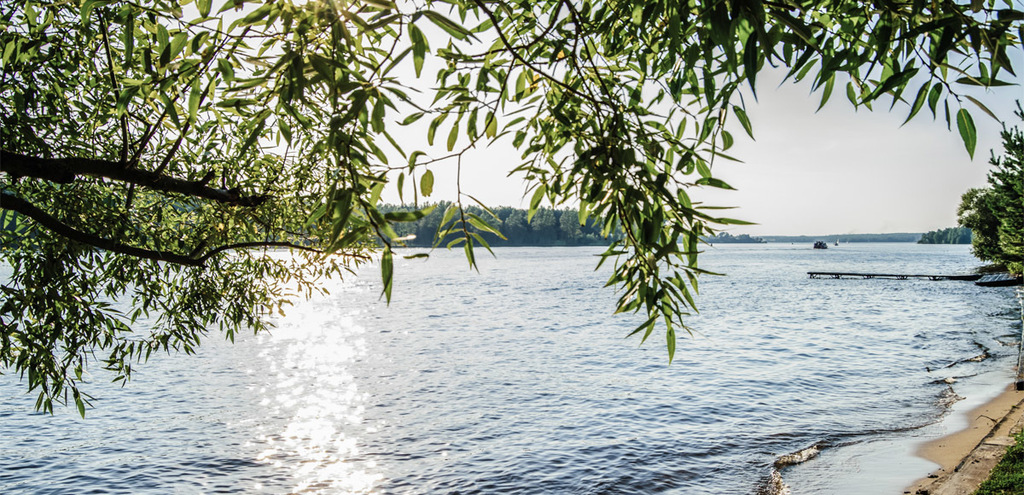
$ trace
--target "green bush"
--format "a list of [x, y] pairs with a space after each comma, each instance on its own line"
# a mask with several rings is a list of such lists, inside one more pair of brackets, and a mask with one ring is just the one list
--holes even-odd
[[975, 493], [975, 495], [1024, 495], [1024, 431], [1016, 435], [1016, 444], [1009, 447], [1001, 462], [994, 468], [988, 480], [983, 483]]

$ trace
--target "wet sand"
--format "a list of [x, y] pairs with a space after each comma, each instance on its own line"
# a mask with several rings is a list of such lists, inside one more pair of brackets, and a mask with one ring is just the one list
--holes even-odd
[[1012, 434], [1024, 427], [1024, 391], [1015, 390], [1010, 382], [998, 396], [966, 412], [967, 426], [942, 437], [926, 442], [919, 447], [916, 454], [941, 466], [926, 477], [919, 480], [906, 489], [904, 493], [925, 495], [956, 494], [971, 494], [986, 477], [1001, 457], [1007, 446], [1013, 443]]
[[974, 446], [969, 440], [959, 443], [959, 454], [945, 441], [950, 435], [971, 429], [971, 422], [981, 414], [989, 416], [1000, 412], [985, 408], [1005, 397], [1007, 386], [1012, 380], [1012, 371], [1004, 367], [997, 367], [991, 371], [957, 381], [952, 387], [962, 397], [951, 406], [948, 413], [941, 420], [925, 426], [887, 435], [881, 435], [822, 450], [820, 454], [804, 463], [783, 469], [781, 481], [794, 493], [826, 493], [840, 495], [888, 494], [913, 493], [935, 482], [936, 478], [925, 478], [916, 482], [913, 490], [907, 487], [917, 479], [932, 473], [939, 473], [943, 460], [933, 455], [924, 458], [921, 451], [930, 444], [943, 444], [941, 451], [950, 458], [954, 468]]

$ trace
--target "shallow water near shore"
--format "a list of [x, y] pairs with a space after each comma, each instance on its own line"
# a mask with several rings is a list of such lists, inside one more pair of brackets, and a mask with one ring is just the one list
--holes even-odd
[[778, 456], [820, 444], [822, 453], [804, 464], [781, 468], [782, 479], [796, 493], [896, 493], [931, 469], [932, 464], [912, 456], [914, 444], [944, 431], [937, 423], [955, 397], [988, 393], [981, 384], [1013, 367], [1020, 328], [1013, 290], [977, 288], [971, 282], [915, 280], [811, 280], [806, 271], [860, 271], [938, 274], [965, 273], [979, 265], [966, 246], [929, 246], [910, 244], [847, 244], [816, 252], [805, 245], [712, 245], [701, 258], [702, 267], [728, 275], [701, 278], [700, 313], [689, 320], [697, 335], [680, 339], [674, 364], [669, 366], [660, 334], [638, 348], [638, 339], [622, 339], [642, 319], [611, 314], [616, 293], [602, 287], [608, 272], [594, 272], [596, 248], [497, 248], [497, 259], [480, 257], [481, 274], [468, 271], [459, 253], [435, 252], [429, 261], [399, 260], [392, 306], [379, 301], [380, 285], [372, 266], [361, 277], [334, 284], [331, 296], [297, 305], [270, 335], [242, 336], [233, 346], [212, 334], [196, 356], [155, 356], [124, 389], [105, 384], [111, 378], [96, 369], [89, 389], [98, 398], [84, 421], [70, 408], [51, 416], [31, 413], [34, 402], [14, 376], [0, 376], [0, 493], [288, 493], [764, 493]]

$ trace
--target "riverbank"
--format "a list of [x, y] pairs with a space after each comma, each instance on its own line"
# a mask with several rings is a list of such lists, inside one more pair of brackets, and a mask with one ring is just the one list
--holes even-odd
[[[1006, 385], [1001, 393], [987, 402], [970, 410], [966, 416], [968, 423], [966, 427], [956, 432], [922, 444], [916, 454], [941, 466], [927, 477], [914, 482], [904, 493], [919, 495], [938, 495], [971, 494], [988, 478], [992, 470], [1005, 454], [1007, 447], [1016, 443], [1014, 436], [1024, 429], [1024, 391], [1018, 386], [1022, 376], [1020, 368], [1024, 366], [1024, 353], [1018, 355], [1018, 368], [1015, 380]], [[1018, 291], [1017, 297], [1021, 304], [1021, 318], [1024, 325], [1024, 291]]]
[[971, 494], [985, 480], [1008, 446], [1014, 443], [1013, 435], [1024, 427], [1024, 391], [1015, 390], [1012, 383], [995, 398], [969, 411], [966, 415], [968, 423], [965, 428], [940, 438], [925, 443], [917, 450], [917, 455], [941, 466], [924, 478], [918, 480], [903, 492], [908, 494], [923, 495]]

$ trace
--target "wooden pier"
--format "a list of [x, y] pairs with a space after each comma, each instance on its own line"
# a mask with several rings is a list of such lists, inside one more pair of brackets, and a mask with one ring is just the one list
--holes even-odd
[[915, 274], [868, 273], [838, 272], [824, 272], [813, 271], [807, 272], [810, 278], [815, 279], [823, 278], [832, 279], [852, 278], [871, 279], [877, 278], [886, 279], [906, 280], [913, 278], [920, 278], [932, 280], [956, 280], [973, 281], [978, 279], [982, 276], [978, 274], [954, 275], [937, 275]]

